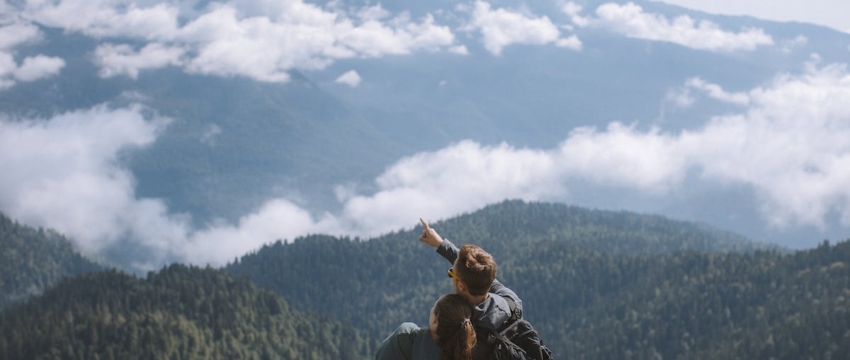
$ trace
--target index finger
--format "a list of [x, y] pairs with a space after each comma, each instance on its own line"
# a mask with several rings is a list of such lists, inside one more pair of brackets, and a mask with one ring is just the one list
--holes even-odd
[[430, 229], [428, 225], [425, 221], [424, 219], [420, 218], [420, 221], [425, 229], [428, 230]]

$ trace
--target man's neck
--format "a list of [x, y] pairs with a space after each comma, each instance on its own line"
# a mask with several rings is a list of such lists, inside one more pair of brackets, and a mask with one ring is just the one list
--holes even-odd
[[489, 293], [484, 293], [486, 294], [477, 296], [469, 294], [464, 294], [466, 295], [465, 297], [468, 303], [473, 306], [476, 306], [484, 302], [489, 297]]

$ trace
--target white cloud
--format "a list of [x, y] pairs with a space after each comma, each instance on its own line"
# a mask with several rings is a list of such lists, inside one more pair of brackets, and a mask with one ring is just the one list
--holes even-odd
[[483, 38], [484, 46], [491, 53], [498, 56], [505, 47], [515, 44], [526, 44], [537, 45], [552, 44], [577, 50], [581, 50], [581, 41], [574, 35], [566, 39], [562, 39], [558, 28], [547, 16], [535, 17], [517, 12], [512, 12], [503, 8], [492, 9], [489, 3], [481, 1], [476, 1], [472, 10], [470, 22], [466, 27], [467, 30], [475, 30], [480, 32]]
[[342, 219], [361, 219], [358, 225], [366, 229], [394, 229], [422, 215], [446, 217], [473, 210], [504, 198], [553, 199], [569, 193], [569, 179], [588, 181], [596, 186], [622, 188], [662, 196], [685, 185], [686, 174], [696, 170], [702, 182], [746, 185], [754, 190], [762, 201], [762, 213], [769, 223], [779, 227], [822, 226], [831, 212], [839, 214], [845, 226], [850, 224], [850, 157], [850, 107], [850, 78], [845, 65], [816, 66], [810, 63], [802, 75], [779, 75], [769, 86], [752, 89], [745, 94], [731, 93], [703, 81], [689, 81], [690, 85], [718, 99], [748, 106], [742, 113], [716, 117], [700, 129], [671, 133], [655, 128], [644, 131], [615, 122], [602, 131], [592, 128], [578, 128], [554, 150], [515, 149], [507, 145], [488, 147], [467, 141], [433, 153], [424, 153], [399, 161], [376, 180], [381, 191], [369, 196], [349, 196]]
[[667, 93], [664, 100], [671, 103], [677, 107], [682, 108], [687, 108], [694, 104], [695, 100], [690, 91], [691, 89], [685, 86], [677, 89], [673, 89]]
[[205, 130], [201, 137], [201, 142], [209, 145], [214, 147], [216, 139], [222, 132], [221, 127], [216, 124], [211, 124]]
[[774, 45], [774, 40], [761, 29], [743, 29], [737, 33], [721, 29], [719, 25], [707, 20], [696, 20], [686, 15], [676, 17], [671, 20], [660, 14], [648, 13], [639, 6], [631, 2], [624, 5], [613, 3], [607, 3], [599, 6], [595, 12], [596, 17], [590, 18], [583, 18], [577, 15], [579, 10], [574, 6], [564, 7], [563, 11], [572, 17], [575, 24], [579, 26], [588, 26], [605, 28], [629, 37], [658, 41], [669, 42], [696, 49], [722, 52], [745, 51], [751, 51], [761, 46]]
[[42, 34], [36, 26], [20, 21], [14, 21], [10, 23], [0, 25], [0, 90], [8, 89], [16, 84], [15, 80], [27, 82], [33, 81], [58, 74], [65, 65], [64, 59], [42, 55], [31, 56], [24, 58], [19, 66], [15, 61], [13, 56], [15, 48], [23, 44], [40, 40]]
[[349, 70], [343, 74], [338, 77], [335, 81], [338, 83], [344, 84], [354, 88], [358, 87], [361, 81], [361, 78], [357, 72], [353, 70]]
[[186, 53], [182, 48], [170, 47], [157, 43], [150, 43], [137, 52], [129, 45], [102, 44], [97, 47], [94, 53], [94, 61], [100, 67], [99, 76], [107, 78], [119, 75], [125, 75], [135, 79], [138, 77], [139, 71], [147, 69], [155, 69], [167, 66], [180, 66], [182, 57]]
[[799, 35], [794, 38], [789, 40], [786, 40], [781, 43], [781, 51], [785, 53], [791, 53], [796, 49], [800, 48], [804, 46], [808, 43], [808, 38], [802, 35]]
[[819, 68], [810, 63], [805, 73], [799, 76], [787, 75], [779, 76], [770, 87], [752, 89], [749, 93], [752, 105], [745, 114], [715, 118], [700, 134], [685, 134], [682, 142], [700, 139], [704, 148], [711, 149], [695, 155], [696, 160], [702, 163], [706, 177], [752, 185], [765, 200], [763, 210], [773, 224], [782, 226], [800, 224], [822, 225], [826, 216], [832, 211], [840, 214], [845, 225], [850, 224], [850, 188], [844, 186], [850, 179], [850, 110], [844, 105], [850, 98], [850, 78], [844, 65], [831, 65]]
[[21, 44], [37, 40], [41, 38], [41, 33], [35, 25], [19, 21], [17, 21], [7, 24], [0, 24], [0, 51], [12, 49]]
[[4, 52], [0, 51], [0, 90], [8, 89], [16, 84], [15, 80], [29, 82], [52, 76], [57, 75], [65, 65], [64, 60], [60, 58], [41, 55], [37, 55], [33, 57], [26, 57], [22, 62], [20, 66], [16, 64], [12, 55]]
[[102, 76], [122, 74], [135, 77], [141, 69], [180, 64], [189, 72], [222, 76], [245, 76], [259, 81], [282, 82], [289, 80], [288, 72], [293, 69], [322, 69], [338, 59], [361, 57], [365, 58], [409, 54], [416, 51], [463, 51], [463, 47], [455, 43], [455, 36], [447, 26], [439, 26], [431, 14], [414, 21], [406, 12], [393, 16], [379, 5], [344, 11], [329, 5], [328, 10], [299, 0], [288, 0], [277, 2], [251, 1], [234, 1], [210, 4], [202, 10], [188, 11], [185, 5], [164, 3], [139, 4], [102, 0], [30, 0], [22, 14], [35, 22], [98, 38], [148, 41], [152, 42], [137, 53], [121, 46], [104, 45], [99, 48], [98, 64], [102, 66]]
[[55, 228], [76, 239], [84, 250], [97, 252], [127, 234], [150, 235], [154, 229], [137, 228], [130, 225], [147, 212], [164, 211], [164, 205], [156, 202], [134, 199], [132, 193], [134, 184], [130, 172], [116, 166], [118, 152], [123, 149], [144, 146], [153, 141], [165, 120], [146, 121], [139, 113], [139, 108], [114, 110], [98, 107], [93, 109], [62, 114], [48, 120], [0, 121], [0, 168], [7, 169], [0, 181], [0, 204], [4, 212], [27, 223]]
[[55, 75], [56, 76], [65, 65], [65, 63], [63, 59], [56, 57], [50, 57], [42, 55], [36, 55], [38, 56], [25, 58], [20, 66], [15, 72], [15, 78], [21, 81], [28, 82]]
[[384, 9], [383, 9], [381, 5], [375, 5], [373, 6], [365, 7], [357, 11], [355, 15], [358, 18], [362, 21], [376, 21], [384, 19], [390, 16], [390, 13]]
[[299, 236], [314, 233], [337, 233], [341, 229], [333, 217], [327, 216], [321, 219], [314, 219], [308, 212], [289, 201], [281, 199], [276, 199], [268, 202], [256, 213], [242, 217], [236, 226], [225, 224], [221, 224], [207, 229], [196, 231], [179, 243], [175, 244], [174, 252], [183, 256], [185, 260], [198, 264], [210, 263], [215, 264], [223, 264], [277, 239], [291, 240]]
[[406, 13], [390, 21], [391, 26], [372, 20], [367, 21], [360, 25], [349, 29], [348, 23], [344, 27], [344, 32], [340, 37], [340, 41], [349, 48], [368, 57], [378, 57], [388, 54], [407, 54], [416, 50], [436, 51], [454, 42], [454, 36], [448, 27], [437, 26], [432, 15], [428, 15], [419, 23], [411, 22]]
[[704, 91], [709, 97], [710, 97], [716, 100], [728, 103], [743, 105], [748, 105], [750, 101], [750, 96], [745, 93], [730, 93], [724, 90], [723, 88], [716, 84], [709, 83], [700, 78], [692, 78], [687, 80], [685, 84], [686, 87]]
[[779, 74], [771, 83], [743, 92], [731, 92], [700, 78], [686, 80], [684, 87], [721, 101], [738, 103], [742, 111], [713, 118], [701, 128], [671, 133], [658, 128], [645, 129], [615, 122], [603, 129], [577, 128], [562, 143], [551, 149], [516, 148], [508, 144], [486, 146], [467, 140], [433, 152], [424, 152], [399, 160], [376, 178], [372, 193], [358, 195], [356, 183], [336, 188], [343, 209], [339, 213], [314, 215], [287, 199], [270, 199], [259, 211], [244, 216], [235, 224], [221, 223], [194, 229], [184, 215], [170, 213], [162, 200], [137, 197], [133, 175], [121, 165], [119, 153], [152, 144], [168, 120], [143, 116], [143, 108], [110, 109], [103, 107], [61, 114], [49, 119], [0, 121], [0, 168], [5, 169], [0, 181], [0, 210], [27, 224], [54, 228], [73, 237], [86, 251], [100, 252], [127, 238], [164, 258], [152, 260], [151, 267], [168, 257], [200, 264], [221, 264], [269, 242], [314, 233], [326, 233], [368, 237], [415, 225], [419, 216], [432, 220], [457, 215], [509, 197], [531, 200], [569, 199], [572, 181], [581, 181], [602, 189], [620, 189], [662, 197], [695, 181], [711, 184], [733, 184], [751, 188], [757, 194], [765, 220], [778, 227], [821, 225], [834, 214], [850, 226], [850, 141], [850, 76], [844, 64], [821, 66], [813, 61], [799, 74]]
[[581, 50], [583, 45], [580, 39], [576, 35], [572, 35], [567, 38], [562, 38], [555, 41], [555, 45], [559, 47], [563, 47], [575, 50]]
[[457, 46], [453, 46], [448, 49], [449, 52], [452, 53], [460, 55], [466, 55], [470, 54], [466, 46], [462, 45], [455, 45]]
[[150, 40], [169, 40], [177, 33], [179, 8], [165, 3], [158, 3], [145, 7], [139, 7], [135, 2], [130, 2], [107, 0], [61, 0], [57, 1], [37, 0], [29, 0], [22, 15], [33, 21], [46, 26], [62, 28], [68, 31], [79, 32], [91, 36], [100, 38], [113, 37], [127, 37]]
[[15, 82], [12, 78], [17, 69], [17, 65], [14, 60], [11, 54], [0, 52], [0, 91], [14, 86]]
[[562, 6], [561, 11], [571, 17], [572, 22], [579, 27], [583, 27], [589, 25], [589, 19], [581, 16], [580, 14], [583, 8], [583, 7], [573, 2], [568, 2]]
[[347, 225], [358, 233], [377, 234], [414, 224], [410, 222], [421, 216], [448, 216], [478, 208], [486, 204], [506, 198], [519, 198], [536, 199], [559, 194], [565, 190], [559, 184], [558, 171], [551, 155], [545, 151], [528, 149], [517, 149], [505, 144], [493, 147], [486, 147], [471, 141], [466, 141], [432, 153], [423, 153], [401, 160], [386, 170], [376, 181], [380, 191], [373, 195], [350, 197], [345, 203], [342, 218]]

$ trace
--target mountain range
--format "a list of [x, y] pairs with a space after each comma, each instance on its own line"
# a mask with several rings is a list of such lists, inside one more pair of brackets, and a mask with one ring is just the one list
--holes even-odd
[[[0, 196], [0, 209], [20, 223], [60, 230], [87, 252], [148, 270], [173, 261], [219, 265], [274, 241], [318, 233], [371, 237], [412, 227], [420, 216], [442, 220], [511, 198], [558, 202], [597, 209], [633, 211], [701, 222], [790, 248], [803, 248], [846, 236], [847, 195], [842, 167], [847, 157], [846, 65], [850, 34], [812, 25], [708, 14], [654, 1], [511, 2], [507, 1], [385, 1], [289, 2], [237, 1], [141, 2], [112, 7], [106, 3], [75, 7], [54, 3], [8, 2], [2, 30], [12, 39], [1, 48], [15, 67], [5, 74], [0, 106], [5, 155], [0, 162], [10, 172]], [[26, 75], [24, 63], [44, 66], [44, 75]], [[216, 249], [201, 255], [195, 248]]]
[[235, 0], [0, 1], [0, 359], [217, 358], [365, 359], [403, 321], [427, 324], [427, 311], [440, 294], [452, 291], [444, 272], [449, 264], [418, 240], [420, 217], [453, 242], [480, 244], [498, 259], [498, 278], [522, 297], [525, 314], [557, 357], [589, 359], [850, 359], [850, 243], [846, 242], [850, 211], [850, 111], [849, 34], [817, 25], [711, 14], [649, 0], [505, 1]]
[[[557, 204], [510, 201], [430, 225], [458, 244], [470, 242], [482, 245], [497, 258], [499, 280], [517, 292], [523, 300], [524, 314], [557, 356], [581, 358], [749, 358], [845, 358], [849, 353], [850, 315], [847, 305], [849, 242], [823, 243], [814, 249], [790, 251], [759, 243], [703, 225], [632, 213], [591, 210]], [[371, 358], [378, 343], [403, 321], [426, 324], [427, 310], [441, 293], [452, 291], [444, 272], [449, 263], [416, 239], [422, 228], [368, 239], [309, 236], [290, 243], [276, 242], [218, 269], [174, 264], [138, 277], [111, 270], [88, 272], [63, 278], [40, 294], [0, 309], [0, 354], [5, 359], [42, 358], [263, 358]], [[4, 254], [9, 240], [0, 236]], [[44, 237], [45, 232], [30, 231], [33, 236]], [[46, 244], [63, 245], [54, 238]]]

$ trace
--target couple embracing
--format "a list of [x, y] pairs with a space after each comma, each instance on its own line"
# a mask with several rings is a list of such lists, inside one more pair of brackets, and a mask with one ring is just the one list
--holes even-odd
[[514, 292], [496, 280], [496, 262], [490, 254], [478, 246], [467, 244], [458, 249], [454, 244], [443, 238], [423, 220], [420, 219], [424, 228], [420, 241], [436, 249], [438, 253], [453, 265], [447, 270], [456, 294], [446, 294], [439, 298], [430, 312], [429, 326], [421, 328], [412, 323], [404, 323], [382, 342], [376, 353], [376, 360], [480, 360], [492, 358], [490, 346], [475, 333], [496, 332], [503, 328], [509, 321], [521, 318], [522, 302]]

